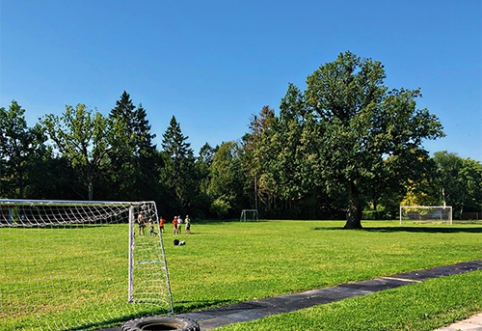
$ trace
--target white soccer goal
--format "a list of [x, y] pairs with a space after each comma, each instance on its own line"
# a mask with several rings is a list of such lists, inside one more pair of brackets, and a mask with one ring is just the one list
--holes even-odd
[[240, 220], [241, 222], [254, 221], [258, 221], [258, 213], [257, 209], [243, 209], [241, 213]]
[[445, 223], [452, 224], [452, 206], [400, 206], [400, 223], [409, 221], [412, 222], [420, 222]]
[[135, 317], [173, 313], [173, 306], [167, 266], [162, 238], [157, 224], [156, 235], [151, 235], [148, 228], [140, 235], [136, 219], [141, 212], [147, 224], [149, 219], [158, 220], [156, 204], [152, 202], [56, 201], [31, 200], [0, 200], [0, 330], [93, 330], [118, 324]]

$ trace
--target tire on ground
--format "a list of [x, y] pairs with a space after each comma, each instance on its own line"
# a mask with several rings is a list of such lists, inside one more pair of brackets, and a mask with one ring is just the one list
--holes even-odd
[[126, 322], [121, 328], [122, 331], [159, 331], [163, 330], [184, 331], [200, 331], [199, 325], [195, 322], [191, 320], [186, 318], [172, 317], [146, 317], [142, 318], [136, 319]]

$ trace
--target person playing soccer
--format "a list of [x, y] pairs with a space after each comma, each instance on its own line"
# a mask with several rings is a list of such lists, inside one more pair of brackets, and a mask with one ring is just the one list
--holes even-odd
[[150, 227], [150, 235], [152, 236], [158, 234], [155, 232], [154, 225], [154, 221], [153, 223], [152, 219], [149, 219], [148, 223]]
[[163, 233], [164, 233], [164, 229], [165, 219], [161, 216], [159, 220], [159, 224], [160, 232]]
[[186, 234], [190, 234], [191, 233], [190, 229], [191, 227], [191, 223], [189, 217], [189, 215], [186, 215], [185, 220], [185, 232]]
[[174, 234], [177, 234], [178, 232], [178, 221], [177, 216], [175, 216], [172, 222]]
[[178, 216], [177, 217], [177, 228], [178, 232], [176, 233], [181, 234], [182, 230], [183, 219], [182, 219], [180, 215]]
[[139, 231], [139, 235], [144, 235], [144, 228], [146, 227], [146, 223], [143, 215], [141, 214], [143, 213], [139, 213], [137, 220], [138, 221]]

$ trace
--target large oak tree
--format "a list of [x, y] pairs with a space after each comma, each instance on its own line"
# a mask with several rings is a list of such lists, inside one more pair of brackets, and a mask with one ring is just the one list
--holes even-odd
[[410, 156], [413, 149], [420, 149], [424, 139], [434, 139], [443, 135], [442, 126], [437, 117], [426, 109], [417, 109], [415, 100], [422, 95], [419, 89], [411, 90], [403, 88], [390, 90], [384, 83], [385, 73], [383, 65], [378, 61], [361, 58], [348, 51], [340, 54], [334, 62], [324, 64], [307, 77], [307, 86], [304, 92], [305, 107], [306, 113], [312, 113], [319, 121], [321, 127], [319, 145], [322, 176], [329, 185], [342, 185], [346, 190], [348, 196], [347, 217], [345, 228], [361, 228], [362, 206], [361, 197], [372, 181], [380, 174], [390, 176], [390, 172], [386, 171], [386, 160], [389, 156], [392, 162], [400, 161], [400, 165], [411, 166], [403, 159]]

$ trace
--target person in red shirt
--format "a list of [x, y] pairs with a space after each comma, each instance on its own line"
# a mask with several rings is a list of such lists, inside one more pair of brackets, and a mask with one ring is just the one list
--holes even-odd
[[172, 223], [173, 224], [174, 234], [177, 234], [178, 232], [178, 223], [177, 216], [175, 216]]
[[161, 215], [159, 222], [160, 232], [163, 233], [164, 233], [164, 228], [165, 220]]

